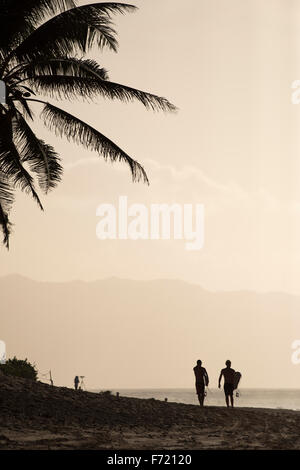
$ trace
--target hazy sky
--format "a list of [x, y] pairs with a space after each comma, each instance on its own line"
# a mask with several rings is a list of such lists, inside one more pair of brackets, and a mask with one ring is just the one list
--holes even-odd
[[[300, 77], [300, 6], [298, 0], [185, 0], [135, 0], [139, 12], [116, 17], [120, 46], [118, 54], [93, 52], [92, 56], [108, 70], [112, 80], [165, 96], [180, 108], [176, 115], [157, 114], [146, 111], [141, 104], [125, 104], [98, 99], [94, 104], [62, 102], [60, 106], [85, 120], [114, 140], [126, 151], [144, 165], [150, 179], [150, 186], [132, 184], [128, 168], [120, 164], [110, 165], [94, 154], [49, 134], [38, 121], [38, 105], [36, 129], [39, 135], [55, 146], [63, 158], [65, 170], [63, 181], [55, 191], [44, 199], [45, 213], [40, 212], [33, 201], [23, 194], [18, 197], [11, 217], [15, 225], [9, 253], [1, 247], [0, 274], [18, 273], [39, 280], [99, 279], [111, 276], [139, 279], [178, 278], [200, 284], [206, 288], [216, 290], [238, 289], [273, 290], [300, 293], [300, 164], [300, 106], [291, 104], [291, 83]], [[205, 245], [202, 251], [187, 252], [182, 241], [101, 241], [96, 238], [96, 207], [103, 202], [117, 203], [119, 195], [127, 195], [130, 203], [203, 203], [205, 207]]]

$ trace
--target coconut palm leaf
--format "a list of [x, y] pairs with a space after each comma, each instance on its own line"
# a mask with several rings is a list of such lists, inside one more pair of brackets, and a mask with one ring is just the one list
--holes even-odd
[[11, 224], [9, 220], [8, 214], [11, 209], [14, 200], [14, 196], [9, 183], [7, 176], [2, 172], [0, 172], [0, 225], [2, 229], [3, 235], [3, 242], [6, 247], [9, 248], [9, 237], [11, 229]]
[[46, 19], [64, 11], [76, 7], [76, 3], [72, 0], [15, 0], [1, 0], [0, 5], [0, 51], [4, 52], [18, 45], [23, 40], [31, 34], [38, 25]]
[[37, 93], [48, 94], [52, 97], [62, 99], [67, 99], [71, 100], [80, 97], [86, 99], [95, 97], [98, 94], [102, 95], [104, 98], [115, 99], [125, 102], [136, 100], [140, 102], [147, 108], [156, 111], [161, 111], [176, 112], [176, 107], [169, 102], [166, 98], [161, 97], [136, 89], [116, 83], [101, 79], [91, 78], [74, 77], [63, 75], [45, 75], [41, 76], [35, 76], [30, 82], [31, 86]]
[[57, 15], [41, 25], [30, 34], [16, 49], [11, 52], [10, 57], [15, 57], [19, 60], [31, 60], [37, 57], [45, 56], [67, 56], [77, 52], [85, 53], [95, 42], [99, 48], [108, 47], [115, 51], [117, 50], [116, 32], [113, 28], [110, 19], [110, 13], [115, 12], [120, 12], [131, 11], [135, 9], [132, 5], [113, 3], [97, 3], [92, 5], [86, 5], [68, 10]]
[[60, 182], [63, 170], [60, 163], [60, 159], [53, 147], [47, 144], [42, 140], [37, 137], [21, 114], [22, 113], [17, 113], [15, 127], [15, 133], [18, 140], [18, 146], [20, 153], [22, 162], [28, 162], [31, 171], [37, 174], [39, 185], [43, 192], [46, 194]]
[[86, 60], [66, 57], [62, 59], [49, 59], [34, 61], [29, 65], [24, 67], [22, 71], [29, 81], [31, 88], [38, 93], [49, 94], [55, 98], [66, 99], [72, 99], [77, 97], [90, 98], [98, 94], [110, 99], [117, 99], [126, 102], [134, 100], [138, 100], [148, 109], [170, 112], [174, 112], [177, 108], [165, 98], [114, 82], [109, 81], [106, 70], [102, 68], [94, 60]]
[[31, 195], [43, 211], [43, 207], [34, 187], [34, 181], [32, 177], [22, 164], [21, 157], [16, 146], [15, 141], [14, 127], [16, 122], [14, 117], [11, 118], [12, 126], [10, 126], [7, 116], [1, 116], [0, 125], [1, 123], [0, 144], [0, 169], [2, 173], [4, 173], [15, 189], [18, 187], [23, 191]]
[[133, 181], [143, 181], [149, 184], [149, 182], [145, 171], [141, 165], [124, 152], [124, 151], [108, 138], [94, 128], [67, 112], [46, 102], [42, 113], [42, 117], [46, 126], [60, 136], [65, 136], [68, 140], [72, 140], [78, 144], [80, 144], [91, 150], [95, 151], [103, 156], [105, 160], [109, 160], [113, 162], [119, 161], [124, 162], [129, 165], [132, 175]]
[[31, 119], [32, 121], [34, 118], [34, 117], [33, 113], [28, 104], [25, 98], [21, 96], [20, 98], [19, 96], [19, 100], [18, 100], [21, 107], [23, 113], [26, 117]]
[[33, 76], [56, 75], [71, 76], [85, 78], [92, 78], [104, 80], [108, 80], [108, 72], [98, 64], [95, 60], [89, 59], [81, 59], [73, 57], [63, 57], [59, 58], [47, 57], [46, 58], [34, 60], [28, 64], [24, 64], [23, 67], [11, 75], [12, 78], [16, 74], [21, 74], [25, 77], [19, 81], [23, 82]]

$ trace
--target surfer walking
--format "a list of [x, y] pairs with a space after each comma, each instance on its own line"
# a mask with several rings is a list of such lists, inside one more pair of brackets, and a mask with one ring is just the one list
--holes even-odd
[[197, 364], [193, 369], [195, 376], [196, 383], [195, 381], [196, 393], [197, 393], [200, 406], [202, 407], [204, 406], [205, 390], [205, 386], [208, 386], [209, 382], [209, 378], [206, 369], [202, 366], [202, 362], [201, 360], [197, 360]]
[[235, 406], [234, 405], [234, 401], [233, 394], [235, 386], [235, 370], [231, 368], [231, 361], [227, 360], [225, 364], [226, 364], [226, 368], [222, 369], [220, 373], [218, 387], [221, 388], [221, 384], [222, 376], [224, 379], [224, 389], [226, 404], [228, 408], [229, 406], [229, 399], [230, 397], [231, 407]]

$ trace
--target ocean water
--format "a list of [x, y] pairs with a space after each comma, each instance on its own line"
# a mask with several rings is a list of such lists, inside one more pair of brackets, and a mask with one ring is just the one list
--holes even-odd
[[[244, 389], [242, 388], [238, 390], [239, 396], [238, 398], [234, 392], [235, 406], [240, 407], [251, 407], [268, 408], [283, 409], [300, 410], [300, 389]], [[165, 397], [170, 402], [175, 402], [189, 404], [198, 404], [198, 400], [194, 389], [110, 389], [114, 395], [117, 391], [122, 396], [148, 399], [153, 398], [164, 401]], [[223, 389], [220, 390], [208, 387], [205, 401], [205, 405], [210, 406], [225, 406], [225, 401]]]

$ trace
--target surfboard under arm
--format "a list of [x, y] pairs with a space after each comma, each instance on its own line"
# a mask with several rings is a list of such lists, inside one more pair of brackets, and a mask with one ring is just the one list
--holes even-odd
[[243, 375], [239, 372], [235, 372], [234, 375], [234, 390], [238, 388], [239, 383], [242, 376]]

